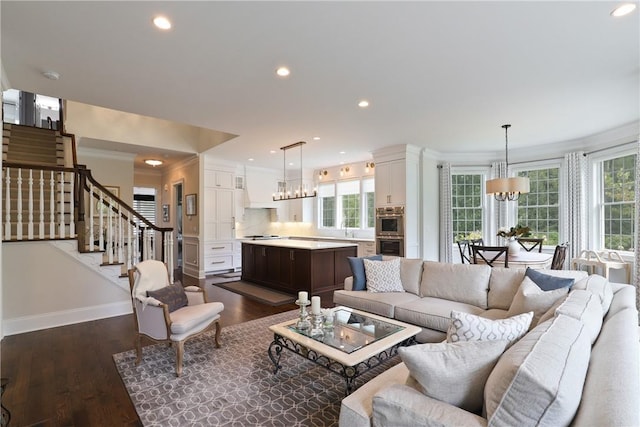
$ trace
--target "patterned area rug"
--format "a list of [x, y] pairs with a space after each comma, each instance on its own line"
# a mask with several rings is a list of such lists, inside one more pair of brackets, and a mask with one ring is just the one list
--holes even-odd
[[[175, 352], [173, 348], [161, 344], [143, 347], [143, 359], [139, 366], [135, 366], [135, 350], [115, 354], [113, 358], [136, 410], [144, 426], [337, 426], [341, 400], [344, 396], [345, 382], [343, 378], [284, 349], [280, 361], [282, 368], [275, 376], [267, 351], [273, 337], [267, 326], [296, 318], [296, 310], [222, 328], [221, 348], [215, 349], [212, 332], [190, 340], [185, 344], [184, 371], [179, 379], [174, 374]], [[395, 357], [356, 380], [357, 387], [399, 362], [399, 357]]]

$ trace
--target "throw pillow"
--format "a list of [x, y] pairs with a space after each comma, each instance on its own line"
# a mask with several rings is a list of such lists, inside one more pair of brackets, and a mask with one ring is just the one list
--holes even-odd
[[173, 284], [154, 291], [147, 291], [147, 296], [152, 297], [167, 305], [170, 313], [180, 308], [188, 305], [188, 300], [183, 287], [179, 284]]
[[364, 259], [364, 265], [367, 284], [367, 290], [371, 292], [405, 292], [401, 282], [400, 269], [400, 258], [396, 258], [388, 261], [375, 261]]
[[519, 314], [526, 313], [531, 311], [534, 313], [531, 325], [538, 325], [538, 320], [554, 303], [568, 294], [569, 288], [565, 287], [549, 291], [544, 291], [529, 278], [525, 276], [512, 302], [507, 314], [510, 317]]
[[575, 280], [573, 278], [559, 277], [543, 273], [535, 269], [527, 268], [525, 276], [529, 278], [544, 291], [548, 291], [553, 290], [560, 288], [566, 287], [570, 287], [574, 284]]
[[451, 313], [451, 321], [447, 333], [446, 341], [450, 343], [454, 342], [473, 341], [508, 340], [510, 346], [526, 334], [529, 329], [533, 316], [533, 312], [529, 312], [504, 319], [492, 320], [468, 313], [453, 311]]
[[357, 291], [366, 289], [366, 279], [363, 260], [366, 259], [381, 261], [382, 259], [382, 255], [375, 255], [367, 257], [347, 257], [351, 268], [352, 274], [353, 279], [352, 290]]
[[483, 402], [483, 390], [487, 379], [507, 345], [509, 341], [502, 340], [498, 341], [473, 341], [465, 342], [424, 344], [398, 348], [398, 352], [411, 374], [406, 384], [416, 388], [427, 396], [450, 404], [477, 414], [481, 411]]

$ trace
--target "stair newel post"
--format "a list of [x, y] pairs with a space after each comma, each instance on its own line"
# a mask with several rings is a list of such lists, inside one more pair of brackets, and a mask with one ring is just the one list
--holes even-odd
[[23, 210], [22, 202], [22, 169], [18, 167], [17, 184], [17, 225], [16, 236], [17, 240], [22, 240], [23, 236], [23, 232], [22, 227], [23, 227], [22, 216], [22, 208]]
[[40, 172], [39, 183], [39, 239], [44, 239], [45, 235], [44, 216], [44, 172], [41, 168]]
[[118, 208], [118, 248], [117, 263], [123, 263], [124, 261], [123, 247], [124, 243], [124, 236], [122, 212], [122, 207], [119, 203]]
[[64, 195], [64, 172], [60, 172], [59, 177], [59, 190], [58, 194], [59, 206], [59, 238], [65, 238], [66, 236], [65, 228], [64, 209], [65, 196]]
[[[69, 221], [69, 229], [70, 237], [76, 236], [75, 223], [74, 212], [75, 214], [75, 174], [71, 173], [72, 175], [70, 181], [70, 188]], [[84, 248], [84, 243], [83, 246]]]
[[33, 212], [33, 169], [29, 169], [28, 186], [28, 223], [27, 227], [28, 233], [28, 239], [31, 240], [34, 238]]
[[55, 239], [55, 177], [54, 172], [52, 169], [49, 181], [50, 191], [50, 237], [51, 239]]
[[5, 170], [5, 223], [4, 232], [6, 241], [11, 239], [11, 220], [10, 209], [11, 205], [10, 200], [10, 185], [11, 181], [10, 176], [10, 168], [6, 167]]
[[[78, 171], [74, 173], [75, 183], [76, 207], [77, 211], [75, 220], [76, 224], [76, 229], [79, 247], [83, 249], [87, 247], [87, 230], [85, 214], [85, 198], [86, 180], [84, 171], [80, 166]], [[92, 200], [90, 196], [88, 200]], [[93, 248], [89, 249], [93, 251]]]
[[163, 232], [164, 236], [164, 257], [169, 273], [170, 283], [173, 284], [174, 282], [174, 270], [173, 247], [173, 231]]

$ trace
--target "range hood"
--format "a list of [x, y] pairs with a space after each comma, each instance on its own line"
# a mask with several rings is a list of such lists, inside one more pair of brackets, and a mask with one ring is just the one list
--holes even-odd
[[244, 208], [277, 208], [279, 202], [273, 201], [272, 196], [277, 187], [277, 181], [273, 172], [264, 170], [245, 168], [245, 175], [244, 202]]

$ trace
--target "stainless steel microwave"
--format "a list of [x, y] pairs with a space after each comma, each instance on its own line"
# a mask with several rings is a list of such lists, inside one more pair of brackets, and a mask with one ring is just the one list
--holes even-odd
[[385, 208], [376, 208], [376, 236], [389, 236], [391, 237], [404, 236], [404, 207], [389, 207]]

